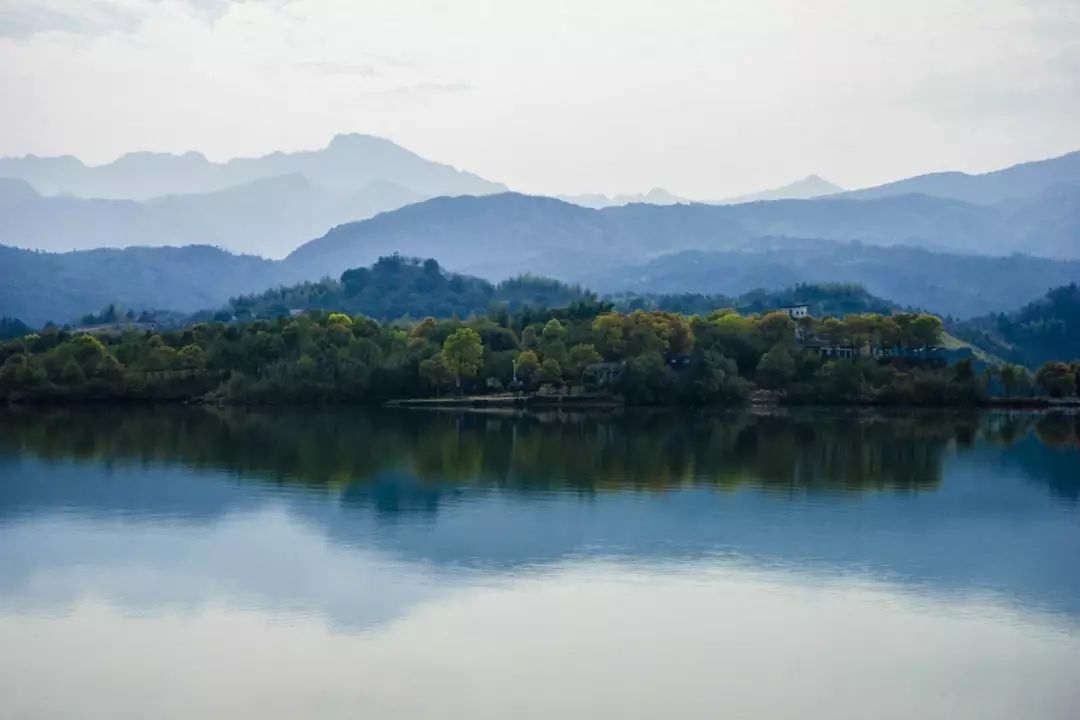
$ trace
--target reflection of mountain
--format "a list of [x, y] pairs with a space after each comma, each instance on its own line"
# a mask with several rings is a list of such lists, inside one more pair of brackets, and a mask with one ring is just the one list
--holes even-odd
[[[511, 569], [601, 555], [664, 562], [721, 554], [758, 564], [871, 575], [941, 591], [990, 591], [1080, 614], [1080, 579], [1073, 569], [1080, 546], [1075, 503], [1067, 499], [1078, 481], [1057, 458], [1062, 452], [1075, 468], [1077, 450], [1048, 448], [1031, 432], [1030, 416], [1014, 445], [999, 444], [1006, 433], [998, 419], [927, 414], [893, 417], [820, 413], [775, 416], [642, 414], [615, 419], [575, 418], [564, 421], [515, 420], [481, 415], [334, 412], [224, 413], [194, 409], [140, 412], [0, 412], [0, 561], [8, 570], [0, 594], [24, 593], [27, 579], [56, 567], [130, 564], [136, 558], [182, 563], [184, 545], [221, 537], [210, 567], [187, 571], [231, 573], [227, 581], [273, 605], [277, 586], [265, 577], [271, 566], [301, 564], [313, 541], [294, 527], [297, 520], [336, 548], [436, 568], [439, 575], [463, 567]], [[121, 534], [127, 542], [98, 543], [95, 536]], [[242, 547], [232, 547], [238, 522]]]

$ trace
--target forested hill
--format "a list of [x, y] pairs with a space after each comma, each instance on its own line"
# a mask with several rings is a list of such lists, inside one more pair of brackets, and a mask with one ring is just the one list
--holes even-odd
[[1049, 291], [1043, 298], [1027, 305], [1018, 311], [1006, 314], [989, 315], [950, 325], [950, 331], [962, 339], [1010, 361], [1034, 367], [1051, 360], [1080, 359], [1080, 288], [1075, 282]]
[[370, 267], [345, 270], [339, 280], [328, 279], [273, 289], [262, 293], [235, 298], [230, 301], [231, 314], [239, 318], [287, 316], [291, 311], [322, 310], [359, 314], [383, 321], [405, 317], [420, 318], [428, 316], [441, 318], [464, 317], [496, 311], [500, 306], [512, 311], [526, 305], [539, 308], [565, 307], [576, 301], [596, 299], [593, 295], [576, 286], [567, 285], [550, 279], [524, 275], [495, 284], [476, 277], [446, 272], [434, 258], [423, 260], [392, 255], [381, 258]]
[[848, 315], [870, 313], [887, 315], [902, 308], [896, 303], [874, 296], [859, 284], [841, 283], [827, 283], [815, 284], [801, 283], [787, 289], [777, 290], [756, 289], [735, 297], [713, 294], [689, 293], [661, 294], [642, 294], [626, 293], [609, 296], [619, 310], [659, 310], [690, 315], [706, 314], [718, 308], [732, 308], [741, 313], [748, 314], [764, 313], [779, 308], [804, 304], [813, 317], [844, 317]]
[[[322, 310], [364, 315], [384, 322], [409, 317], [461, 318], [523, 308], [563, 308], [580, 301], [594, 302], [599, 296], [582, 287], [532, 275], [523, 275], [494, 284], [477, 277], [447, 272], [435, 259], [406, 258], [395, 255], [382, 257], [370, 267], [346, 270], [339, 280], [325, 279], [319, 282], [307, 282], [231, 299], [228, 311], [217, 313], [219, 319], [234, 316], [239, 319], [282, 317], [296, 311]], [[799, 284], [782, 290], [756, 289], [736, 297], [719, 294], [621, 294], [599, 298], [619, 311], [658, 310], [689, 315], [706, 315], [718, 309], [731, 308], [745, 314], [761, 314], [791, 305], [806, 305], [812, 316], [821, 317], [872, 313], [888, 315], [903, 309], [899, 304], [873, 295], [857, 284], [842, 283]]]
[[39, 327], [50, 321], [63, 324], [112, 304], [131, 310], [168, 310], [186, 313], [224, 305], [231, 295], [260, 291], [285, 281], [278, 263], [252, 256], [235, 255], [213, 247], [192, 245], [183, 247], [103, 249], [63, 253], [36, 252], [0, 245], [0, 315], [18, 318], [29, 325]]
[[599, 293], [713, 293], [719, 290], [733, 296], [759, 288], [776, 289], [804, 283], [816, 284], [834, 282], [860, 284], [873, 294], [903, 305], [927, 309], [941, 315], [968, 318], [1013, 311], [1054, 287], [1080, 281], [1080, 261], [1056, 261], [1026, 256], [992, 257], [939, 253], [911, 247], [876, 247], [858, 243], [836, 243], [786, 238], [759, 238], [746, 250], [714, 252], [689, 251], [660, 256], [644, 264], [615, 267], [595, 266], [586, 268], [573, 279]]

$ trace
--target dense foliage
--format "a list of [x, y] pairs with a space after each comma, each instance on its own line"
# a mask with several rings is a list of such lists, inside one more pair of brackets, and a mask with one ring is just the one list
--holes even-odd
[[779, 307], [805, 305], [813, 316], [820, 317], [870, 313], [889, 314], [900, 309], [896, 304], [873, 295], [860, 285], [848, 283], [827, 283], [811, 284], [803, 283], [784, 290], [757, 289], [734, 298], [723, 295], [695, 293], [657, 294], [622, 293], [610, 296], [616, 308], [623, 311], [644, 310], [660, 310], [691, 315], [702, 315], [721, 308], [732, 308], [742, 313], [763, 313]]
[[[10, 400], [213, 400], [225, 402], [367, 402], [459, 392], [532, 391], [546, 385], [554, 390], [616, 394], [633, 404], [723, 404], [743, 401], [754, 388], [781, 391], [793, 402], [954, 404], [977, 402], [986, 382], [969, 359], [951, 366], [934, 354], [942, 338], [942, 322], [936, 317], [911, 313], [850, 315], [843, 319], [790, 318], [784, 311], [746, 315], [727, 309], [693, 317], [664, 311], [614, 312], [609, 305], [586, 297], [560, 310], [496, 307], [489, 316], [380, 323], [362, 315], [319, 311], [240, 323], [207, 322], [169, 331], [115, 329], [95, 335], [55, 329], [0, 344], [0, 395]], [[430, 273], [422, 264], [404, 263], [412, 272]]]
[[590, 296], [579, 287], [566, 285], [553, 280], [526, 275], [504, 281], [496, 285], [480, 278], [446, 272], [435, 259], [422, 260], [392, 255], [381, 258], [369, 268], [356, 268], [345, 271], [337, 281], [330, 279], [274, 289], [260, 294], [231, 299], [231, 314], [242, 319], [279, 317], [298, 310], [323, 310], [359, 314], [380, 320], [392, 320], [404, 317], [463, 317], [491, 310], [493, 305], [504, 305], [511, 310], [526, 305], [537, 307], [562, 306]]
[[992, 315], [957, 323], [950, 328], [956, 335], [1005, 359], [1034, 368], [1040, 364], [1063, 358], [1080, 358], [1080, 288], [1075, 283], [1050, 290], [1043, 298], [1027, 305], [1015, 313]]

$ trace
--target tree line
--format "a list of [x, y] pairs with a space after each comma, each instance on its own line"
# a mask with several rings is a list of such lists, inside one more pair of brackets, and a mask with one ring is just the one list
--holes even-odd
[[[458, 393], [533, 392], [545, 386], [555, 392], [595, 392], [621, 396], [630, 404], [729, 404], [743, 402], [754, 389], [782, 391], [789, 401], [935, 405], [976, 403], [984, 396], [988, 379], [970, 360], [950, 365], [932, 361], [927, 354], [942, 341], [942, 323], [937, 317], [918, 313], [858, 314], [840, 318], [794, 320], [784, 311], [744, 315], [727, 308], [696, 316], [656, 310], [615, 311], [610, 304], [586, 297], [559, 309], [496, 306], [484, 315], [445, 319], [427, 318], [380, 323], [366, 316], [316, 310], [299, 315], [240, 322], [206, 322], [171, 330], [118, 329], [93, 335], [54, 328], [0, 343], [0, 397], [11, 400], [213, 401], [228, 403], [367, 402]], [[1067, 366], [1073, 384], [1041, 372], [1035, 379], [1057, 394], [1076, 392], [1075, 366]], [[837, 357], [827, 353], [840, 348], [851, 357]]]

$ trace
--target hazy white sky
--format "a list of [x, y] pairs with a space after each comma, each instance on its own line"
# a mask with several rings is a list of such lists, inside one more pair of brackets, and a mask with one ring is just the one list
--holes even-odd
[[850, 188], [942, 168], [981, 171], [1080, 148], [1080, 0], [570, 0], [384, 0], [0, 0], [0, 155], [74, 153], [89, 162], [103, 162], [130, 150], [200, 151], [215, 159], [324, 146], [335, 132], [358, 131], [386, 136], [432, 159], [447, 162], [528, 192], [637, 191], [657, 185], [694, 198], [718, 197], [777, 185], [815, 172]]

